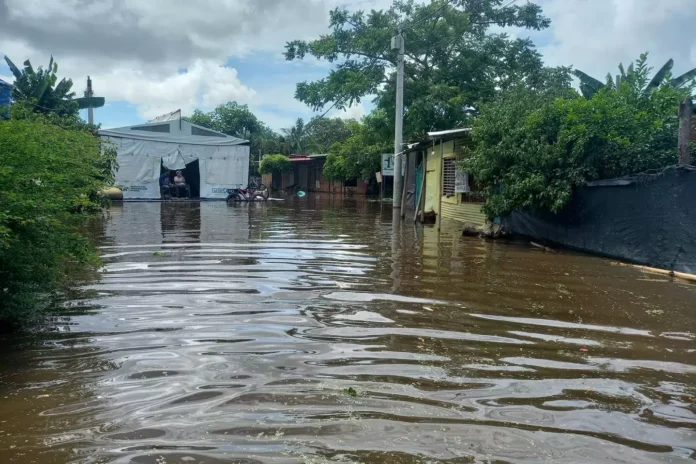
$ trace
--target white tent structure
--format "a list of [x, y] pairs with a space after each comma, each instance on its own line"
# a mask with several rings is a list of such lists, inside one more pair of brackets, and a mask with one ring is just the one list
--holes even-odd
[[99, 136], [115, 144], [118, 153], [117, 158], [119, 164], [115, 184], [123, 189], [124, 199], [160, 199], [159, 179], [162, 167], [172, 170], [184, 170], [188, 165], [191, 169], [184, 173], [189, 184], [198, 184], [198, 179], [191, 179], [191, 173], [197, 173], [194, 168], [196, 160], [200, 179], [200, 198], [212, 199], [219, 198], [226, 199], [228, 189], [246, 185], [248, 180], [250, 148], [247, 141], [205, 128], [181, 119], [173, 113], [159, 118], [150, 123], [112, 129], [99, 130]]

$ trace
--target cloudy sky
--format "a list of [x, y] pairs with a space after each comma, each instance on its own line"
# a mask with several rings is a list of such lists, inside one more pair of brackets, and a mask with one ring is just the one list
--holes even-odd
[[[108, 105], [95, 111], [95, 119], [106, 127], [135, 124], [180, 108], [187, 114], [195, 108], [209, 109], [230, 99], [249, 104], [260, 118], [275, 129], [288, 126], [298, 117], [311, 117], [312, 113], [293, 97], [296, 82], [324, 77], [329, 69], [327, 64], [315, 61], [287, 62], [282, 57], [284, 42], [297, 38], [312, 39], [327, 30], [328, 10], [340, 4], [353, 9], [384, 8], [390, 0], [0, 0], [0, 55], [8, 55], [17, 65], [29, 57], [34, 65], [46, 64], [51, 53], [59, 64], [59, 75], [73, 78], [77, 92], [84, 89], [87, 74], [92, 76], [96, 95], [106, 97]], [[691, 27], [696, 23], [696, 0], [536, 0], [552, 20], [551, 28], [542, 32], [513, 31], [534, 40], [549, 65], [572, 65], [600, 78], [620, 62], [626, 64], [648, 49], [652, 65], [659, 66], [671, 57], [675, 60], [675, 74], [696, 67], [696, 35]], [[356, 117], [371, 109], [368, 101], [341, 116]], [[3, 61], [0, 65], [0, 78], [11, 74]]]

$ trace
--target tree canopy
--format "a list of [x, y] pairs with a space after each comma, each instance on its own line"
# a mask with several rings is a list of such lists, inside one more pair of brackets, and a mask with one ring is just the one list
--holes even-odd
[[329, 153], [340, 157], [343, 164], [342, 169], [346, 179], [354, 179], [358, 178], [369, 179], [380, 169], [381, 154], [391, 152], [393, 148], [393, 143], [391, 139], [393, 128], [383, 111], [375, 110], [360, 121], [349, 121], [348, 125], [351, 135], [346, 139], [332, 145]]
[[511, 38], [504, 33], [489, 32], [490, 25], [513, 26], [538, 30], [548, 27], [550, 21], [542, 15], [540, 7], [532, 3], [504, 6], [504, 0], [472, 0], [436, 1], [423, 5], [413, 0], [395, 1], [389, 9], [351, 12], [342, 7], [330, 12], [330, 32], [312, 41], [294, 40], [286, 45], [285, 55], [287, 60], [302, 59], [308, 55], [335, 63], [335, 67], [326, 78], [313, 82], [302, 82], [297, 85], [296, 97], [316, 111], [329, 106], [342, 109], [357, 103], [367, 96], [375, 96], [375, 103], [393, 125], [396, 53], [390, 49], [390, 41], [399, 25], [403, 25], [406, 42], [405, 67], [405, 138], [424, 135], [425, 131], [458, 127], [467, 123], [481, 101], [491, 101], [499, 92], [520, 81], [536, 81], [544, 68], [540, 55], [529, 40]]
[[[191, 116], [185, 117], [185, 119], [191, 122], [223, 133], [250, 141], [251, 151], [255, 153], [261, 150], [265, 152], [266, 144], [273, 143], [275, 134], [261, 121], [256, 117], [246, 104], [242, 105], [233, 101], [219, 105], [212, 111], [206, 112], [196, 109]], [[274, 144], [273, 148], [278, 148]]]
[[677, 160], [678, 105], [692, 89], [678, 89], [666, 82], [650, 93], [645, 93], [641, 79], [619, 83], [618, 89], [602, 88], [589, 99], [568, 93], [566, 89], [556, 87], [539, 90], [521, 86], [508, 90], [496, 101], [483, 106], [471, 132], [475, 145], [461, 165], [464, 170], [473, 174], [478, 184], [482, 186], [486, 199], [484, 210], [490, 218], [505, 215], [517, 209], [558, 212], [567, 204], [576, 188], [590, 181], [630, 175], [675, 164]]

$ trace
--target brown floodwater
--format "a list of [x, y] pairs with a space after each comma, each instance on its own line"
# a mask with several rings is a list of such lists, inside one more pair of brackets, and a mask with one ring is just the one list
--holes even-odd
[[515, 243], [460, 237], [456, 224], [416, 227], [409, 219], [393, 228], [390, 204], [315, 196], [281, 202], [228, 206], [223, 203], [131, 203], [113, 206], [97, 235], [105, 264], [100, 280], [86, 285], [86, 295], [68, 303], [53, 333], [4, 340], [0, 363], [0, 462], [25, 463], [401, 463], [670, 463], [696, 460], [696, 285], [640, 272], [605, 259], [566, 252], [552, 253]]

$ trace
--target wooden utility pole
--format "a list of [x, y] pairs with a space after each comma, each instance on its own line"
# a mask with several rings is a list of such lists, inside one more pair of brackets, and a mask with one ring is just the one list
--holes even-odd
[[691, 97], [689, 97], [679, 105], [679, 138], [678, 142], [679, 146], [679, 165], [682, 166], [691, 164], [691, 137], [692, 106]]

